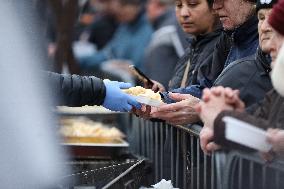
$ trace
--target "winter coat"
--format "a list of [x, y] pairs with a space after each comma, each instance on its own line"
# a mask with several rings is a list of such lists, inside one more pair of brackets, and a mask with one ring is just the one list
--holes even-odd
[[201, 98], [203, 89], [212, 87], [214, 82], [218, 77], [221, 73], [228, 65], [236, 60], [244, 58], [255, 54], [258, 46], [258, 31], [257, 29], [258, 21], [256, 16], [253, 16], [246, 22], [241, 26], [232, 32], [223, 32], [221, 36], [214, 49], [212, 63], [208, 65], [201, 65], [198, 71], [199, 79], [198, 84], [189, 86], [179, 91], [183, 93], [191, 94], [196, 97]]
[[58, 105], [74, 106], [93, 105], [101, 105], [104, 101], [106, 93], [105, 85], [101, 79], [91, 76], [66, 75], [51, 72], [47, 72], [45, 76], [46, 76], [50, 84], [53, 88], [54, 93], [59, 97]]
[[198, 75], [198, 71], [201, 65], [207, 65], [211, 64], [213, 56], [212, 54], [214, 50], [216, 44], [219, 39], [222, 30], [219, 28], [215, 30], [215, 31], [205, 35], [199, 36], [195, 38], [190, 38], [189, 46], [186, 50], [186, 52], [182, 58], [180, 59], [175, 68], [175, 73], [171, 80], [169, 84], [169, 89], [172, 90], [179, 88], [180, 88], [185, 69], [188, 62], [190, 60], [191, 65], [189, 70], [188, 79], [186, 83], [187, 87], [189, 85], [193, 85], [198, 83], [199, 76]]
[[266, 93], [272, 89], [272, 85], [269, 73], [271, 69], [270, 66], [270, 56], [265, 54], [259, 48], [256, 55], [255, 55], [238, 60], [232, 63], [226, 67], [215, 81], [214, 86], [220, 86], [229, 87], [233, 89], [238, 89], [240, 92], [240, 97], [244, 102], [247, 107], [263, 99]]
[[248, 112], [242, 112], [242, 113], [234, 111], [224, 111], [220, 113], [217, 117], [214, 122], [214, 141], [219, 144], [230, 149], [252, 150], [248, 148], [227, 140], [225, 138], [225, 125], [221, 118], [228, 116], [236, 118], [249, 123], [263, 129], [274, 128], [284, 129], [284, 99], [274, 89], [267, 93], [265, 98], [262, 102], [258, 104], [254, 111], [250, 113]]

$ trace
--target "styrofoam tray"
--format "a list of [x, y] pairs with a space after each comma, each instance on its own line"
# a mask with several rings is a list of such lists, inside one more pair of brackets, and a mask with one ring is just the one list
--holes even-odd
[[265, 131], [250, 124], [231, 117], [224, 117], [223, 120], [226, 124], [225, 134], [225, 138], [232, 141], [243, 145], [263, 152], [267, 152], [271, 149], [272, 145], [267, 142], [267, 136], [266, 131]]
[[163, 103], [164, 105], [164, 103], [157, 100], [148, 98], [149, 97], [139, 96], [133, 96], [137, 101], [143, 104], [155, 107], [158, 107], [162, 105]]

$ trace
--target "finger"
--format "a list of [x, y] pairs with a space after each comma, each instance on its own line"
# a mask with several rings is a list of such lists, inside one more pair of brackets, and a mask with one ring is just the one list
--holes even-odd
[[201, 103], [196, 104], [194, 108], [197, 113], [200, 114], [202, 110], [202, 105], [200, 105], [204, 102], [199, 102]]
[[225, 89], [225, 96], [229, 98], [233, 98], [235, 95], [235, 93], [231, 88], [227, 87]]
[[268, 152], [266, 153], [261, 152], [260, 155], [262, 158], [263, 159], [267, 162], [271, 162], [274, 158], [274, 155]]
[[218, 145], [214, 142], [211, 142], [206, 145], [206, 150], [210, 152], [213, 152], [220, 149], [221, 147], [222, 146]]
[[178, 106], [177, 103], [173, 103], [171, 104], [167, 104], [159, 106], [157, 109], [159, 112], [163, 112], [176, 111], [177, 108], [178, 110]]
[[141, 103], [137, 102], [138, 101], [134, 98], [128, 95], [127, 94], [128, 99], [127, 100], [128, 104], [130, 104], [131, 105], [137, 109], [141, 109], [142, 107]]
[[132, 87], [132, 84], [130, 83], [121, 82], [117, 82], [117, 83], [119, 87], [119, 88], [124, 89], [126, 89]]
[[151, 89], [152, 91], [157, 92], [159, 91], [159, 88], [157, 84], [154, 84]]
[[189, 98], [194, 97], [192, 95], [188, 94], [172, 93], [170, 92], [169, 94], [170, 98], [171, 98], [176, 101], [180, 101], [185, 100]]
[[123, 107], [123, 112], [130, 112], [132, 110], [132, 106], [128, 104]]
[[216, 96], [220, 96], [221, 95], [223, 90], [224, 90], [224, 88], [220, 86], [212, 88], [211, 87], [211, 92]]

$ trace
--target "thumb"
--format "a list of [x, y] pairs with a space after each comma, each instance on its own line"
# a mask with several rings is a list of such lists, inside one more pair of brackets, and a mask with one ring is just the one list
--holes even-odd
[[131, 83], [119, 82], [118, 81], [118, 85], [120, 89], [126, 89], [132, 87], [132, 84]]
[[128, 95], [127, 96], [127, 102], [131, 105], [135, 107], [137, 109], [141, 109], [142, 107], [142, 105], [138, 102], [137, 101], [135, 98]]
[[189, 95], [190, 94], [186, 94], [174, 93], [169, 93], [170, 98], [171, 98], [176, 101], [180, 101], [188, 99]]

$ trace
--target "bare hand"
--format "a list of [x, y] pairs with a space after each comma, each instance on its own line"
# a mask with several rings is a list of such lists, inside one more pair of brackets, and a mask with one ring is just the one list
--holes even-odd
[[227, 104], [232, 106], [236, 111], [243, 112], [245, 108], [245, 104], [243, 102], [239, 97], [239, 92], [238, 90], [234, 90], [230, 88], [227, 87], [225, 88], [221, 86], [217, 86], [219, 87], [213, 87], [210, 89], [204, 89], [203, 91], [203, 95], [202, 99], [206, 102], [209, 101], [212, 96], [214, 96], [218, 97], [223, 95], [225, 97], [224, 100]]
[[200, 135], [200, 144], [201, 148], [206, 155], [210, 155], [213, 152], [221, 148], [222, 147], [218, 145], [212, 141], [213, 139], [214, 133], [213, 129], [205, 125], [204, 126], [201, 131], [199, 137]]
[[155, 92], [164, 92], [166, 91], [164, 86], [160, 83], [154, 80], [150, 80], [155, 84], [152, 86], [147, 82], [145, 83], [144, 81], [144, 88], [150, 89], [154, 91]]
[[142, 105], [142, 108], [140, 109], [133, 108], [131, 112], [137, 116], [138, 116], [144, 119], [150, 119], [151, 106], [146, 105]]
[[[208, 89], [207, 89], [203, 91], [203, 92], [206, 99], [205, 101], [199, 103], [196, 107], [196, 111], [198, 112], [201, 119], [204, 123], [204, 124], [213, 129], [213, 125], [215, 120], [219, 113], [225, 110], [234, 110], [234, 107], [230, 105], [227, 104], [225, 100], [226, 97], [225, 97], [224, 93], [223, 93], [216, 95], [212, 95], [211, 91]], [[209, 95], [209, 99], [207, 99], [208, 97]]]
[[284, 157], [284, 130], [276, 129], [268, 129], [267, 132], [267, 140], [272, 146], [272, 150], [277, 156]]
[[151, 112], [151, 117], [165, 120], [167, 123], [175, 125], [183, 125], [193, 123], [198, 121], [199, 119], [196, 112], [194, 108], [195, 106], [199, 101], [200, 100], [196, 98], [189, 94], [188, 94], [169, 93], [170, 97], [175, 100], [179, 102], [176, 103], [163, 105], [157, 108], [157, 110]]

